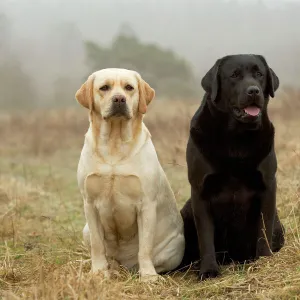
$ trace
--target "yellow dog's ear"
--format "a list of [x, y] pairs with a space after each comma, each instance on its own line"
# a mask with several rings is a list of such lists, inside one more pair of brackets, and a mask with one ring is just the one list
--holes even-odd
[[155, 96], [155, 90], [152, 88], [151, 88], [149, 84], [143, 80], [139, 74], [138, 73], [139, 89], [139, 104], [138, 109], [141, 114], [145, 114], [147, 110], [147, 107], [151, 101], [152, 101]]
[[90, 75], [87, 80], [80, 88], [76, 93], [75, 96], [76, 99], [82, 106], [91, 110], [93, 109], [94, 99], [93, 89], [94, 79], [95, 78], [94, 75]]

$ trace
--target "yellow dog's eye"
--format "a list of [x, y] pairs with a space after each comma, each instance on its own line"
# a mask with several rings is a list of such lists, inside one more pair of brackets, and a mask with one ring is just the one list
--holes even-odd
[[109, 90], [109, 86], [107, 85], [105, 85], [99, 88], [101, 89], [99, 90], [104, 91], [108, 91]]
[[131, 85], [127, 84], [125, 87], [126, 90], [131, 91], [134, 89]]

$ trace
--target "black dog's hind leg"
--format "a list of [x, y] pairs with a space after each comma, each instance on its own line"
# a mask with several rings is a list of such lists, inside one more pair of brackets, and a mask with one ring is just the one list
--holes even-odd
[[276, 181], [275, 177], [272, 181], [267, 184], [267, 188], [263, 195], [261, 205], [261, 214], [260, 218], [257, 244], [257, 248], [256, 255], [258, 259], [261, 256], [272, 256], [271, 248], [272, 250], [272, 241], [274, 225], [275, 218], [276, 212]]
[[285, 240], [285, 229], [283, 225], [280, 221], [277, 211], [275, 216], [273, 232], [272, 243], [272, 250], [273, 252], [277, 252], [284, 246]]
[[185, 248], [185, 251], [184, 256], [181, 263], [178, 267], [181, 271], [185, 271], [190, 268], [194, 270], [195, 264], [196, 262], [200, 260], [199, 252], [197, 235], [197, 231], [195, 225], [193, 213], [192, 208], [191, 199], [189, 199], [185, 204], [181, 210], [180, 212], [184, 223]]

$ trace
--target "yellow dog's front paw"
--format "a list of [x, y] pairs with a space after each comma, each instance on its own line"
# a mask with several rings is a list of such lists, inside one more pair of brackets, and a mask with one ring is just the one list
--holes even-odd
[[102, 279], [110, 279], [110, 275], [111, 275], [108, 269], [104, 269], [104, 270], [102, 269], [92, 268], [89, 273], [92, 275], [100, 276], [104, 278]]
[[147, 282], [145, 283], [152, 282], [157, 282], [159, 279], [159, 275], [155, 274], [157, 275], [144, 275], [140, 277], [140, 281], [143, 282]]
[[113, 259], [109, 261], [109, 268], [110, 276], [112, 277], [116, 277], [120, 276], [120, 265], [118, 261], [117, 263], [117, 261]]
[[150, 283], [156, 283], [161, 281], [165, 281], [165, 279], [161, 276], [157, 274], [145, 274], [140, 276], [140, 280], [141, 282]]

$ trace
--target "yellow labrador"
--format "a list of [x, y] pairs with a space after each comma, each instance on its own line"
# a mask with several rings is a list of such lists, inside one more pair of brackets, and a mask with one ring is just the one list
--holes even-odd
[[98, 71], [92, 74], [77, 92], [75, 97], [79, 103], [90, 111], [90, 126], [85, 136], [85, 140], [79, 161], [77, 177], [80, 190], [84, 200], [84, 209], [87, 223], [83, 230], [84, 241], [91, 250], [92, 272], [102, 272], [107, 278], [112, 271], [116, 271], [120, 264], [130, 269], [138, 268], [142, 280], [154, 280], [158, 278], [157, 273], [172, 270], [180, 264], [184, 251], [183, 220], [177, 208], [175, 198], [165, 174], [160, 164], [148, 130], [143, 122], [143, 117], [147, 110], [147, 106], [155, 96], [155, 92], [141, 77], [137, 72], [125, 69], [119, 69], [111, 68]]

